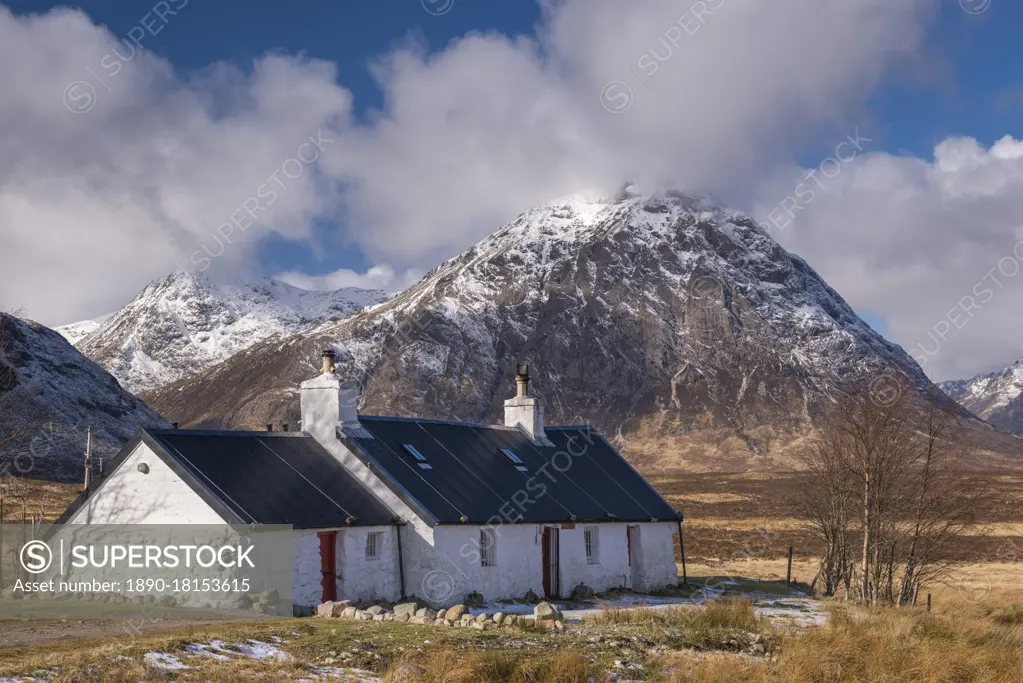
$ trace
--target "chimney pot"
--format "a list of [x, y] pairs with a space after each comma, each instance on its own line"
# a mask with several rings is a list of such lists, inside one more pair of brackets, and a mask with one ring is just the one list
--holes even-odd
[[342, 379], [332, 371], [333, 367], [334, 351], [328, 347], [323, 354], [325, 372], [301, 383], [301, 416], [296, 431], [309, 433], [322, 443], [334, 443], [337, 439], [337, 430], [338, 426], [358, 427], [358, 415], [359, 391], [354, 382], [342, 387]]
[[334, 372], [336, 355], [333, 349], [327, 348], [322, 355], [322, 370], [323, 374], [329, 374]]
[[289, 431], [289, 427], [288, 423], [283, 423], [282, 426], [282, 430], [283, 432], [287, 432]]
[[179, 423], [175, 422], [171, 424], [173, 429], [178, 429], [179, 425]]
[[520, 363], [517, 367], [516, 383], [517, 387], [517, 396], [521, 397], [525, 397], [529, 395], [528, 386], [529, 380], [528, 371], [529, 367], [528, 364]]
[[267, 432], [271, 432], [273, 431], [273, 427], [272, 423], [268, 423], [267, 425], [266, 423], [266, 430]]
[[541, 402], [529, 395], [529, 367], [527, 363], [517, 363], [516, 386], [516, 396], [504, 402], [504, 424], [511, 427], [517, 426], [522, 428], [534, 442], [547, 446], [551, 445], [546, 437], [544, 429], [543, 408]]

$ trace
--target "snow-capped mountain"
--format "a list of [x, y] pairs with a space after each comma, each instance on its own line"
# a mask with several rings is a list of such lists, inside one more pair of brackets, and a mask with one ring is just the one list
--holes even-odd
[[103, 323], [97, 320], [86, 320], [57, 327], [53, 329], [64, 337], [71, 345], [76, 345], [83, 340], [90, 334], [96, 331]]
[[270, 278], [225, 284], [216, 283], [202, 275], [177, 271], [163, 279], [152, 282], [132, 301], [79, 343], [79, 348], [117, 378], [124, 387], [137, 394], [151, 391], [224, 360], [269, 336], [292, 333], [315, 324], [347, 317], [362, 307], [386, 301], [387, 295], [382, 291], [350, 287], [332, 291], [308, 291]]
[[363, 413], [425, 416], [494, 422], [500, 419], [503, 400], [510, 395], [516, 361], [530, 361], [534, 392], [545, 400], [548, 425], [591, 421], [606, 434], [624, 439], [631, 457], [686, 450], [689, 466], [742, 467], [752, 455], [773, 455], [782, 430], [804, 431], [843, 383], [889, 367], [900, 367], [924, 388], [932, 385], [908, 355], [873, 331], [803, 260], [785, 251], [748, 216], [677, 192], [654, 197], [572, 198], [533, 209], [428, 274], [420, 283], [380, 306], [290, 337], [269, 339], [195, 377], [152, 395], [153, 405], [184, 423], [239, 425], [298, 420], [297, 383], [315, 374], [322, 348], [332, 344], [339, 352], [339, 369], [362, 387]]
[[143, 426], [165, 427], [171, 426], [139, 399], [123, 389], [115, 378], [84, 356], [55, 331], [31, 321], [0, 313], [0, 468], [12, 473], [58, 478], [79, 477], [83, 466], [87, 426], [93, 426], [94, 455], [110, 458]]
[[981, 418], [1002, 429], [1023, 436], [1023, 359], [1002, 370], [968, 379], [943, 382], [939, 385], [949, 396]]

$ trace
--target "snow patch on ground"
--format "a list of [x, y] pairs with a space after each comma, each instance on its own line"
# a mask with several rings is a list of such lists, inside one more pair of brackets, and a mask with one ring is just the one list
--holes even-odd
[[192, 668], [182, 662], [177, 655], [161, 652], [147, 652], [143, 658], [144, 663], [149, 667], [154, 669], [166, 671], [175, 671], [188, 669]]
[[[710, 590], [692, 597], [674, 597], [647, 595], [625, 595], [613, 600], [602, 600], [598, 603], [585, 603], [562, 601], [553, 602], [562, 612], [565, 623], [576, 623], [599, 614], [606, 609], [660, 609], [683, 606], [701, 606], [716, 598], [715, 592]], [[745, 596], [753, 600], [756, 613], [773, 621], [800, 628], [827, 624], [827, 613], [821, 601], [806, 597], [796, 596], [780, 598], [769, 594], [752, 593]], [[491, 614], [501, 612], [508, 614], [529, 615], [533, 614], [533, 605], [522, 603], [505, 604], [491, 601], [482, 607], [469, 609], [469, 613], [475, 615], [483, 613]], [[739, 585], [734, 582], [720, 582], [720, 586]]]

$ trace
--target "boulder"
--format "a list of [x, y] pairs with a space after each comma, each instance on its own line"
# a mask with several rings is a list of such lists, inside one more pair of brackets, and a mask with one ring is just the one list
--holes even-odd
[[355, 620], [372, 620], [374, 615], [364, 610], [358, 610], [355, 615]]
[[416, 612], [416, 616], [430, 619], [431, 621], [437, 618], [437, 611], [427, 607], [425, 607], [420, 609]]
[[445, 609], [441, 609], [437, 611], [437, 615], [436, 615], [438, 619], [447, 619], [447, 610]]
[[469, 611], [465, 604], [459, 604], [447, 609], [445, 613], [445, 618], [455, 621], [459, 620]]
[[492, 618], [495, 624], [500, 625], [503, 623], [505, 616], [503, 612], [495, 612]]
[[525, 616], [518, 618], [517, 623], [522, 626], [526, 628], [534, 628], [536, 625], [536, 621], [535, 617]]
[[575, 601], [589, 601], [594, 599], [594, 593], [593, 589], [581, 583], [573, 588], [571, 595], [571, 599]]
[[534, 605], [540, 602], [540, 597], [531, 589], [526, 592], [522, 600], [528, 604], [532, 604]]
[[510, 614], [505, 616], [503, 620], [502, 625], [507, 626], [514, 626], [517, 624], [519, 617], [513, 614]]
[[479, 623], [483, 623], [487, 621], [489, 617], [486, 613], [482, 613], [478, 615], [477, 614], [474, 620]]
[[417, 611], [424, 607], [423, 603], [416, 601], [411, 601], [395, 605], [394, 610], [395, 615], [400, 615], [404, 614], [410, 616], [415, 615]]
[[486, 623], [479, 621], [472, 622], [471, 627], [478, 630], [484, 631], [488, 630], [488, 626]]
[[535, 606], [533, 614], [537, 621], [544, 620], [558, 620], [562, 619], [562, 613], [558, 608], [549, 602], [543, 601]]
[[377, 616], [385, 611], [384, 608], [379, 605], [374, 605], [364, 610], [368, 613], [373, 616]]
[[394, 620], [398, 622], [405, 623], [409, 622], [411, 617], [407, 614], [395, 615]]
[[333, 611], [334, 603], [329, 601], [323, 603], [318, 606], [316, 612], [316, 616], [324, 618], [329, 618], [333, 616]]

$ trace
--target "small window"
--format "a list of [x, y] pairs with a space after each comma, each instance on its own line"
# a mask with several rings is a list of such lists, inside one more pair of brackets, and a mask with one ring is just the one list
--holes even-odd
[[403, 444], [403, 448], [418, 462], [426, 462], [426, 457], [420, 453], [416, 447], [411, 444]]
[[403, 448], [415, 459], [420, 469], [429, 470], [433, 467], [428, 463], [426, 458], [416, 447], [411, 444], [403, 444]]
[[480, 548], [480, 556], [481, 566], [486, 567], [490, 567], [495, 566], [495, 547], [493, 533], [488, 529], [481, 529], [479, 542]]
[[599, 564], [598, 549], [598, 528], [593, 526], [584, 528], [584, 538], [586, 558], [588, 564]]
[[371, 532], [367, 534], [366, 545], [366, 559], [369, 560], [378, 559], [380, 555], [382, 532]]
[[505, 448], [503, 448], [499, 451], [513, 463], [518, 471], [527, 472], [528, 469], [517, 455], [512, 450]]

